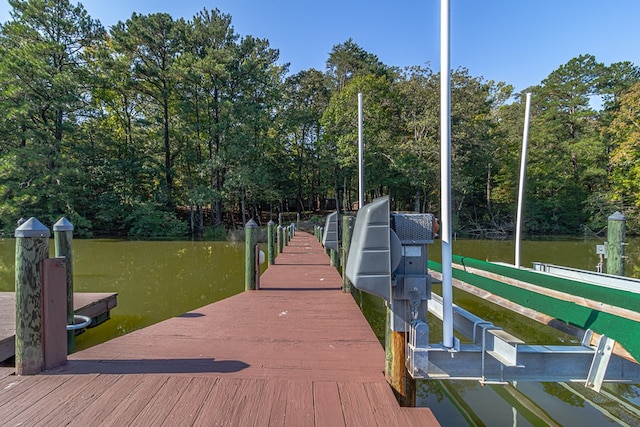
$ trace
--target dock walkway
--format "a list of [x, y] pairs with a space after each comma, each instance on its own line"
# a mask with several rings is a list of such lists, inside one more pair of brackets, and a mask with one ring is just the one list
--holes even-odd
[[312, 235], [299, 232], [262, 276], [260, 290], [245, 292], [71, 355], [67, 366], [30, 377], [18, 377], [0, 372], [0, 418], [4, 425], [146, 425], [329, 426], [430, 426], [439, 424], [428, 408], [400, 408], [384, 378], [384, 351], [351, 295], [341, 292], [341, 277], [329, 264], [327, 255]]

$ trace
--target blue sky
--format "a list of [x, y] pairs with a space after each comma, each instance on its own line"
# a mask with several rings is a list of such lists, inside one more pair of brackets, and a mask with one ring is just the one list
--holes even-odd
[[[90, 15], [108, 27], [131, 16], [133, 11], [141, 13], [166, 12], [173, 16], [189, 19], [204, 8], [217, 8], [232, 16], [232, 23], [237, 33], [268, 39], [272, 47], [280, 50], [280, 63], [288, 62], [293, 73], [310, 68], [324, 70], [326, 59], [333, 46], [351, 38], [364, 49], [378, 56], [384, 64], [402, 67], [429, 63], [433, 71], [439, 71], [439, 0], [371, 0], [367, 1], [335, 0], [312, 1], [301, 0], [84, 0], [83, 5]], [[538, 84], [552, 71], [577, 55], [589, 53], [605, 64], [626, 60], [640, 66], [640, 0], [451, 0], [451, 67], [467, 67], [473, 76], [512, 84], [519, 90]], [[7, 0], [0, 0], [0, 22], [8, 21], [10, 7]]]

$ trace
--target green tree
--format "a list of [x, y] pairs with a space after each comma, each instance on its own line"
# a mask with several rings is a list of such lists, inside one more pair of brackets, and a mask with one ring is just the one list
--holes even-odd
[[3, 166], [0, 172], [0, 192], [2, 196], [0, 216], [9, 224], [22, 215], [38, 215], [45, 221], [65, 213], [78, 224], [84, 219], [77, 209], [77, 200], [83, 198], [83, 177], [74, 164], [74, 151], [78, 143], [73, 138], [78, 124], [87, 113], [90, 78], [86, 64], [87, 52], [104, 38], [104, 31], [99, 22], [91, 19], [81, 5], [72, 5], [68, 0], [10, 0], [11, 20], [0, 26], [0, 98], [3, 110], [2, 126], [6, 144], [0, 153]]
[[233, 60], [238, 36], [231, 25], [231, 16], [223, 14], [216, 9], [210, 11], [204, 10], [198, 13], [186, 28], [186, 39], [185, 51], [178, 61], [180, 68], [180, 87], [184, 94], [180, 99], [180, 109], [183, 120], [183, 131], [192, 142], [189, 151], [193, 161], [193, 167], [188, 167], [190, 201], [198, 205], [210, 204], [214, 213], [213, 225], [221, 225], [223, 218], [223, 189], [226, 170], [226, 148], [229, 141], [224, 137], [230, 126], [233, 103], [231, 96]]
[[386, 66], [380, 61], [376, 55], [368, 52], [361, 47], [350, 38], [342, 44], [334, 45], [326, 62], [326, 73], [334, 83], [334, 87], [338, 92], [342, 90], [352, 78], [365, 75], [372, 74], [379, 76], [391, 74], [393, 70]]
[[329, 101], [330, 93], [329, 81], [325, 74], [315, 69], [302, 71], [286, 79], [281, 113], [284, 137], [287, 142], [286, 149], [291, 160], [291, 178], [288, 185], [292, 186], [297, 189], [296, 199], [299, 211], [312, 210], [316, 190], [322, 186], [318, 179], [320, 175], [319, 164], [319, 143], [322, 133], [320, 122], [323, 113]]
[[598, 135], [597, 113], [589, 103], [597, 93], [597, 83], [603, 67], [592, 55], [582, 55], [571, 60], [554, 71], [537, 87], [533, 88], [531, 140], [528, 169], [527, 194], [527, 227], [529, 231], [548, 233], [568, 233], [577, 232], [581, 224], [586, 224], [587, 218], [583, 208], [589, 194], [604, 178], [603, 169], [598, 163], [607, 158], [606, 148]]
[[437, 210], [439, 198], [439, 186], [438, 165], [440, 160], [439, 115], [439, 82], [430, 68], [415, 66], [405, 70], [398, 84], [400, 95], [401, 118], [403, 125], [403, 137], [398, 140], [397, 145], [398, 155], [393, 167], [408, 180], [407, 185], [409, 191], [414, 193], [413, 210], [420, 212]]
[[640, 82], [636, 84], [619, 97], [619, 107], [613, 115], [610, 131], [615, 138], [616, 144], [611, 154], [610, 164], [611, 168], [611, 186], [610, 195], [613, 206], [627, 215], [631, 231], [637, 232], [640, 221]]
[[119, 22], [111, 30], [116, 52], [131, 60], [131, 68], [136, 90], [143, 95], [150, 108], [145, 115], [150, 122], [148, 128], [152, 128], [151, 123], [159, 123], [158, 133], [148, 133], [148, 136], [159, 140], [163, 159], [164, 183], [161, 196], [162, 202], [169, 206], [173, 206], [174, 168], [173, 163], [178, 150], [172, 145], [172, 118], [175, 106], [174, 95], [176, 80], [174, 66], [176, 59], [181, 51], [181, 39], [179, 31], [183, 28], [170, 15], [163, 13], [144, 15], [134, 13], [125, 23]]

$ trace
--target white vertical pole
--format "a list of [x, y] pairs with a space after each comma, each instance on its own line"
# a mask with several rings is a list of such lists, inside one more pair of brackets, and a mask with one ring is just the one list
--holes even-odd
[[362, 93], [358, 93], [358, 165], [359, 187], [358, 196], [359, 194], [359, 203], [358, 207], [360, 208], [364, 206], [364, 160], [363, 155], [364, 151], [363, 134], [363, 110]]
[[443, 320], [443, 346], [449, 348], [454, 347], [453, 326], [452, 266], [452, 250], [451, 245], [452, 235], [451, 194], [451, 143], [450, 120], [450, 31], [449, 27], [450, 19], [450, 9], [449, 0], [441, 0], [441, 14], [440, 18], [441, 30], [440, 62], [441, 72], [441, 118], [441, 186], [442, 274]]
[[531, 94], [529, 91], [526, 95], [525, 119], [524, 124], [522, 150], [519, 183], [518, 201], [516, 221], [516, 231], [515, 254], [515, 265], [518, 269], [521, 264], [521, 257], [520, 259], [521, 247], [522, 217], [524, 193], [526, 174], [526, 163], [528, 139], [529, 122], [531, 98]]

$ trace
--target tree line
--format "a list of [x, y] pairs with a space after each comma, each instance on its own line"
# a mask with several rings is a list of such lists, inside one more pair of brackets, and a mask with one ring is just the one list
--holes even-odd
[[[12, 235], [18, 218], [33, 216], [50, 225], [63, 214], [75, 225], [78, 235], [179, 236], [236, 224], [283, 212], [321, 213], [328, 209], [349, 210], [357, 199], [357, 94], [363, 93], [366, 178], [366, 199], [389, 193], [396, 209], [439, 213], [439, 75], [426, 64], [401, 69], [386, 65], [350, 39], [331, 48], [325, 70], [307, 69], [291, 75], [268, 40], [235, 33], [230, 14], [204, 9], [190, 19], [176, 19], [165, 13], [137, 14], [107, 30], [81, 6], [65, 0], [9, 0], [11, 17], [0, 29], [0, 234]], [[589, 54], [577, 56], [553, 71], [539, 84], [517, 93], [511, 85], [473, 76], [463, 67], [451, 71], [452, 199], [455, 231], [480, 236], [506, 236], [513, 232], [524, 116], [524, 93], [532, 92], [524, 229], [531, 234], [570, 234], [601, 231], [608, 215], [619, 210], [627, 216], [629, 233], [637, 232], [640, 224], [640, 69], [629, 61], [605, 65]]]

